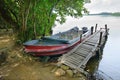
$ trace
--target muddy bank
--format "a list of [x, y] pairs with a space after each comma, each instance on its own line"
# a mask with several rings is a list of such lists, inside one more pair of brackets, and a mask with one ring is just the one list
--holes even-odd
[[[4, 35], [2, 36], [0, 36], [0, 49], [4, 48], [8, 48], [2, 52], [7, 52], [4, 54], [5, 58], [0, 61], [2, 61], [0, 67], [0, 80], [83, 80], [87, 79], [83, 76], [79, 77], [70, 77], [66, 75], [58, 77], [59, 76], [56, 76], [54, 72], [51, 71], [56, 67], [55, 62], [49, 62], [45, 63], [41, 62], [39, 57], [35, 57], [25, 54], [24, 55], [23, 48], [22, 46], [17, 46], [13, 44], [15, 44], [14, 37], [15, 36]], [[1, 57], [3, 58], [3, 54]]]

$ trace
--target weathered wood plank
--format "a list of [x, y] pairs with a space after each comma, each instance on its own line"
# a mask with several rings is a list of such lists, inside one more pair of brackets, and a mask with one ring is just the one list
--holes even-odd
[[85, 58], [87, 55], [88, 54], [79, 53], [81, 52], [77, 53], [79, 52], [74, 52], [74, 54]]
[[85, 54], [91, 51], [88, 47], [88, 49], [82, 47], [74, 52], [78, 53], [81, 52], [81, 53], [85, 53]]
[[73, 64], [68, 62], [63, 63], [68, 66], [70, 66], [70, 67], [75, 69], [76, 67], [77, 66]]
[[85, 66], [88, 61], [93, 55], [93, 54], [96, 50], [98, 47], [99, 40], [100, 34], [100, 32], [103, 32], [102, 38], [102, 42], [100, 43], [103, 43], [105, 38], [104, 39], [105, 34], [105, 30], [101, 29], [98, 31], [97, 31], [90, 36], [77, 46], [73, 49], [67, 53], [62, 56], [61, 62], [62, 64], [66, 64], [66, 65], [70, 66], [70, 67], [78, 70], [82, 68], [82, 66]]
[[73, 64], [77, 67], [81, 61], [69, 60], [67, 60], [65, 61]]
[[85, 49], [91, 50], [93, 47], [93, 46], [86, 44], [83, 43], [81, 47]]
[[70, 56], [65, 59], [63, 60], [70, 60], [75, 61], [84, 59], [84, 58], [79, 56], [79, 57]]
[[92, 52], [90, 53], [89, 53], [87, 57], [79, 64], [80, 65], [76, 67], [79, 68], [83, 65], [85, 65], [92, 56]]

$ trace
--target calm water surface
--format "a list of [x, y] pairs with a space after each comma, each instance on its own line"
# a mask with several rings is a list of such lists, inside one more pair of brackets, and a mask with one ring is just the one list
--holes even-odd
[[107, 75], [111, 77], [112, 77], [113, 80], [120, 80], [120, 17], [106, 16], [84, 16], [84, 17], [77, 19], [72, 18], [68, 17], [67, 18], [66, 24], [65, 22], [63, 25], [58, 24], [57, 27], [56, 27], [53, 29], [54, 33], [55, 35], [55, 33], [65, 31], [75, 26], [78, 26], [80, 28], [85, 26], [89, 28], [92, 26], [95, 26], [96, 22], [98, 24], [98, 28], [103, 27], [104, 27], [105, 24], [107, 24], [110, 29], [108, 39], [106, 44], [104, 48], [102, 58], [99, 63], [98, 70], [102, 71], [103, 72]]

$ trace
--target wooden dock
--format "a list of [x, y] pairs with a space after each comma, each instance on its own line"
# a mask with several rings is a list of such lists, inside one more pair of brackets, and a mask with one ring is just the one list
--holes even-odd
[[95, 32], [87, 38], [81, 43], [73, 49], [65, 54], [61, 56], [61, 57], [58, 61], [58, 65], [61, 66], [59, 65], [64, 64], [70, 67], [71, 68], [81, 72], [83, 72], [86, 65], [90, 58], [95, 55], [95, 53], [99, 48], [101, 45], [102, 44], [105, 42], [105, 39], [107, 35], [107, 26], [106, 28], [102, 28], [99, 30], [95, 30]]

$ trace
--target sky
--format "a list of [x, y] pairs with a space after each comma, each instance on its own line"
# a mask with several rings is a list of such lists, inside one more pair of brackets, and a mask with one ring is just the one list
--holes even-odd
[[91, 0], [91, 3], [86, 3], [85, 6], [88, 10], [89, 11], [91, 12], [89, 13], [94, 13], [107, 12], [120, 12], [120, 0]]

